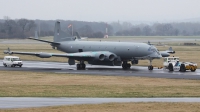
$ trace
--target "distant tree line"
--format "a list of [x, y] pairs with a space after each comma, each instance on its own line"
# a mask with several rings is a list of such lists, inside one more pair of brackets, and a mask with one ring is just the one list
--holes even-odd
[[25, 38], [30, 36], [34, 34], [34, 32], [33, 32], [36, 26], [35, 22], [32, 20], [22, 19], [16, 20], [12, 20], [8, 18], [7, 18], [2, 22], [0, 22], [0, 38]]
[[[37, 31], [39, 36], [41, 37], [48, 36], [53, 36], [54, 34], [54, 28], [56, 20], [35, 20], [21, 19], [13, 20], [7, 17], [3, 20], [0, 20], [0, 38], [8, 38], [6, 39], [13, 38], [23, 38], [32, 37], [35, 35], [35, 31]], [[75, 36], [75, 32], [79, 32], [80, 35], [84, 37], [87, 37], [92, 38], [90, 37], [97, 38], [103, 38], [105, 34], [105, 30], [107, 26], [110, 29], [108, 33], [108, 35], [112, 35], [113, 33], [112, 27], [103, 22], [93, 22], [75, 21], [71, 21], [57, 20], [61, 22], [61, 29], [68, 33], [67, 34], [66, 36]], [[72, 31], [72, 27], [67, 27], [70, 25], [74, 26]]]
[[127, 23], [127, 22], [121, 24], [116, 22], [115, 23], [111, 23], [111, 25], [113, 28], [115, 32], [114, 35], [119, 36], [199, 36], [200, 34], [200, 23], [194, 23], [186, 22], [188, 23], [183, 22], [179, 23], [155, 23], [152, 25], [143, 24], [137, 25], [132, 25], [131, 23]]
[[[81, 36], [85, 37], [94, 38], [103, 38], [106, 32], [106, 27], [108, 27], [109, 31], [108, 30], [108, 35], [113, 35], [113, 30], [111, 25], [108, 25], [104, 22], [91, 22], [79, 21], [61, 20], [57, 20], [61, 22], [61, 29], [66, 32], [67, 32], [67, 36], [72, 36], [72, 33], [74, 37], [75, 36], [75, 32], [78, 32]], [[38, 27], [37, 26], [37, 31], [40, 31], [40, 36], [46, 36], [53, 35], [55, 23], [57, 21], [53, 20], [35, 20], [35, 24], [36, 23]], [[69, 25], [72, 25], [70, 28]], [[72, 29], [73, 27], [73, 31]]]
[[[200, 36], [200, 23], [183, 22], [179, 23], [155, 23], [151, 25], [146, 24], [132, 25], [132, 24], [128, 22], [118, 23], [120, 22], [115, 22], [108, 24], [104, 22], [87, 22], [81, 21], [57, 20], [61, 22], [61, 29], [68, 33], [67, 34], [66, 36], [74, 36], [75, 32], [79, 32], [79, 33], [82, 37], [97, 38], [103, 38], [106, 33], [106, 26], [108, 30], [107, 34], [110, 36]], [[13, 20], [8, 17], [6, 17], [2, 20], [0, 20], [0, 38], [23, 38], [32, 37], [35, 35], [35, 31], [37, 31], [39, 36], [39, 37], [48, 36], [53, 36], [54, 34], [54, 28], [56, 20], [37, 20], [19, 19]], [[68, 26], [71, 25], [71, 27]], [[72, 29], [73, 26], [73, 31]]]

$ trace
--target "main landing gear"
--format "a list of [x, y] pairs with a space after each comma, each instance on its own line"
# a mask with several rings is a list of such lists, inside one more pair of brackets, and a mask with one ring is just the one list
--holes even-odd
[[150, 60], [150, 65], [148, 66], [148, 70], [153, 70], [152, 61], [150, 58], [149, 62]]
[[85, 70], [86, 64], [85, 66], [84, 61], [80, 61], [80, 64], [75, 65], [77, 66], [77, 70]]
[[130, 63], [127, 63], [127, 61], [123, 61], [122, 67], [124, 70], [129, 69], [130, 69], [131, 65]]

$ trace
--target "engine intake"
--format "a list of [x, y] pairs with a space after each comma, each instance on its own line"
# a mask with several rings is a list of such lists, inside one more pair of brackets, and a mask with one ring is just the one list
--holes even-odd
[[99, 60], [103, 61], [105, 58], [104, 54], [100, 54], [99, 56]]
[[98, 60], [103, 61], [105, 59], [105, 55], [101, 53], [96, 53], [94, 59], [94, 60]]
[[115, 57], [116, 59], [117, 57], [115, 54], [111, 53], [107, 52], [109, 53], [105, 53], [105, 58], [106, 56], [105, 61], [114, 61]]

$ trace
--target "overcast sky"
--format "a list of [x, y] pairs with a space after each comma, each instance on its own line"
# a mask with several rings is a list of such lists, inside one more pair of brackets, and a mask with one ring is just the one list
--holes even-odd
[[97, 21], [97, 22], [101, 21], [105, 22], [118, 21], [167, 21], [180, 20], [194, 18], [200, 18], [200, 0], [0, 0], [0, 18], [3, 19], [5, 15], [13, 19], [17, 19], [24, 18], [31, 19], [54, 20], [59, 19], [68, 20], [91, 21]]

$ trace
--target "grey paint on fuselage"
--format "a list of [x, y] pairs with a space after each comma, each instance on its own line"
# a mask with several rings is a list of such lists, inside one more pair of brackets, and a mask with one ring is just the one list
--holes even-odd
[[[155, 53], [157, 50], [154, 46], [149, 45], [145, 43], [139, 43], [121, 42], [115, 42], [91, 41], [66, 41], [64, 42], [60, 42], [61, 45], [57, 46], [57, 49], [67, 53], [72, 53], [79, 52], [79, 49], [82, 49], [83, 52], [90, 51], [108, 51], [113, 53], [122, 58], [120, 59], [133, 59], [137, 57], [141, 57], [150, 55]], [[148, 50], [150, 49], [154, 49], [154, 51], [152, 50]], [[157, 57], [156, 54], [155, 55], [155, 57]], [[157, 55], [159, 55], [158, 53]]]
[[95, 41], [80, 41], [76, 38], [72, 36], [73, 37], [68, 37], [66, 33], [60, 29], [60, 22], [56, 22], [55, 24], [54, 37], [54, 42], [52, 42], [44, 40], [31, 38], [29, 39], [45, 42], [51, 44], [52, 48], [56, 49], [67, 53], [63, 54], [51, 53], [45, 53], [39, 52], [41, 53], [29, 52], [24, 52], [10, 51], [10, 49], [4, 51], [4, 53], [11, 54], [19, 54], [30, 55], [34, 55], [41, 58], [49, 58], [53, 56], [60, 57], [65, 57], [69, 58], [68, 62], [70, 65], [74, 65], [76, 60], [80, 62], [81, 63], [77, 64], [77, 69], [85, 69], [85, 66], [84, 61], [86, 61], [90, 64], [94, 65], [98, 65], [121, 66], [121, 64], [123, 69], [129, 69], [131, 66], [131, 64], [126, 62], [131, 61], [132, 64], [138, 64], [138, 60], [148, 59], [150, 62], [149, 70], [153, 70], [153, 66], [151, 64], [152, 60], [155, 59], [159, 59], [162, 57], [160, 53], [155, 46], [144, 43], [121, 42], [117, 42]]

